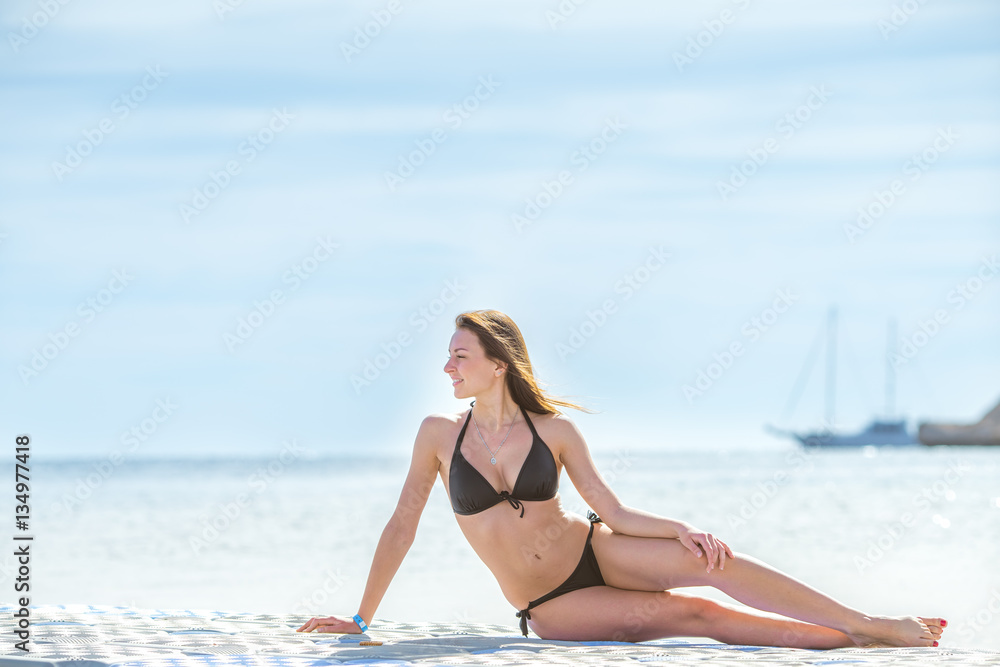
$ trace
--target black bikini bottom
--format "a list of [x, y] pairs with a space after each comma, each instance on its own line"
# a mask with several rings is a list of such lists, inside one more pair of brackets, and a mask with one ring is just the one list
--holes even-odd
[[602, 521], [593, 511], [588, 511], [587, 518], [591, 521], [590, 529], [581, 558], [577, 566], [570, 576], [557, 588], [537, 599], [529, 602], [527, 608], [518, 612], [514, 615], [520, 619], [520, 629], [526, 638], [528, 634], [527, 621], [531, 618], [529, 610], [547, 601], [569, 592], [586, 587], [605, 585], [591, 542], [594, 529], [594, 524]]

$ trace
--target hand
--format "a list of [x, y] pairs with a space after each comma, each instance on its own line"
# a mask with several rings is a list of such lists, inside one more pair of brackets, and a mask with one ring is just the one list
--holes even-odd
[[361, 634], [361, 629], [352, 618], [333, 616], [322, 618], [315, 617], [311, 619], [296, 630], [298, 632], [310, 632], [313, 630], [323, 633], [332, 633]]
[[681, 543], [699, 558], [703, 556], [703, 551], [707, 553], [707, 572], [709, 572], [718, 564], [720, 570], [724, 570], [725, 558], [735, 559], [734, 555], [730, 547], [721, 540], [709, 533], [698, 530], [692, 526], [687, 526], [679, 531], [679, 539]]

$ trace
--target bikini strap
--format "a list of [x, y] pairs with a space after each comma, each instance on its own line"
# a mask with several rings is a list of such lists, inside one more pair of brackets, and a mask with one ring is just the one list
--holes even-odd
[[520, 409], [534, 437], [538, 437], [537, 433], [533, 424], [528, 416], [527, 411], [520, 407]]
[[457, 439], [455, 445], [454, 452], [460, 453], [460, 446], [462, 441], [472, 414], [471, 409]]
[[520, 628], [524, 636], [527, 637], [528, 633], [527, 620], [531, 619], [529, 609], [533, 606], [529, 603], [529, 607], [526, 609], [518, 611], [515, 615], [516, 618], [520, 618]]

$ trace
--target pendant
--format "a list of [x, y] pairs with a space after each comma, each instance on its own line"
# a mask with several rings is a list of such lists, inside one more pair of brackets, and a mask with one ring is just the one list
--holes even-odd
[[491, 458], [491, 464], [496, 465], [496, 461], [495, 457], [493, 458]]

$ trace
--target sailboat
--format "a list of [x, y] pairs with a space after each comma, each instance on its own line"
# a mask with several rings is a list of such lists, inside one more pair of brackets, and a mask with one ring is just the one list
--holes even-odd
[[770, 426], [764, 427], [775, 435], [790, 437], [807, 447], [860, 447], [872, 445], [917, 445], [919, 440], [908, 429], [905, 419], [892, 418], [894, 399], [894, 370], [889, 358], [896, 338], [894, 322], [890, 321], [887, 339], [886, 370], [886, 404], [885, 417], [873, 419], [862, 431], [851, 434], [837, 433], [831, 430], [834, 420], [834, 412], [836, 376], [836, 338], [837, 316], [836, 309], [832, 308], [829, 312], [827, 325], [826, 346], [827, 357], [826, 361], [825, 410], [824, 426], [822, 430], [802, 433], [782, 430]]

